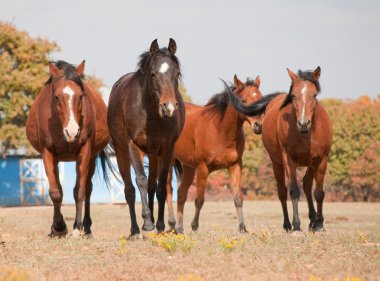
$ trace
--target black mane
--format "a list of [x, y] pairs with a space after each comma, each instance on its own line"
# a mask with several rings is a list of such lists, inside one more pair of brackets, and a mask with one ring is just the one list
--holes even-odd
[[[215, 114], [219, 114], [221, 120], [223, 120], [224, 116], [227, 106], [230, 102], [229, 91], [233, 92], [237, 89], [236, 88], [233, 84], [228, 85], [228, 89], [226, 88], [220, 93], [216, 94], [209, 100], [205, 106], [209, 108], [206, 108], [205, 113], [209, 113], [212, 117]], [[254, 86], [258, 88], [258, 87], [255, 83], [251, 78], [247, 78], [247, 80], [244, 85], [244, 87], [238, 90], [235, 95], [240, 93], [246, 86]]]
[[[312, 83], [316, 86], [317, 90], [317, 93], [320, 93], [321, 89], [320, 84], [318, 80], [313, 78], [313, 72], [315, 71], [304, 71], [298, 70], [298, 75], [300, 78], [300, 79], [308, 81]], [[289, 91], [283, 102], [283, 103], [280, 108], [280, 110], [290, 104], [292, 100], [292, 96], [291, 95], [293, 88], [293, 82], [290, 87]]]
[[[78, 85], [79, 85], [82, 91], [84, 91], [83, 83], [82, 82], [81, 78], [85, 78], [84, 77], [80, 77], [76, 72], [76, 67], [73, 65], [64, 61], [60, 60], [52, 63], [60, 70], [63, 70], [64, 72], [64, 77], [68, 80], [70, 80], [74, 82]], [[53, 79], [53, 78], [51, 75], [48, 80], [45, 83], [45, 85], [47, 85], [51, 83]]]
[[[152, 57], [149, 51], [146, 51], [139, 56], [138, 69], [141, 73], [145, 73], [146, 70]], [[169, 51], [167, 47], [165, 47], [160, 49], [152, 56], [156, 56], [158, 55], [167, 57], [174, 61], [178, 66], [180, 69], [180, 62], [178, 58], [173, 54]]]

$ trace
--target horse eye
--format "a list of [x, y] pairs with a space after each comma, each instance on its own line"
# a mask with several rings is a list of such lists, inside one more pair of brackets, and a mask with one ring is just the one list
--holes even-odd
[[157, 77], [155, 73], [151, 73], [151, 77], [154, 78], [156, 78]]
[[313, 97], [314, 101], [315, 100], [317, 99], [317, 95], [316, 93]]
[[291, 99], [294, 100], [295, 100], [295, 96], [293, 95], [291, 95]]
[[58, 99], [60, 98], [56, 95], [54, 95], [56, 101], [60, 100]]
[[177, 79], [179, 79], [181, 74], [179, 71], [176, 76]]

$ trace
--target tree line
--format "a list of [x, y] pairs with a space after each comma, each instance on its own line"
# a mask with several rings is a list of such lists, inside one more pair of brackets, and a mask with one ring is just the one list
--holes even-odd
[[[319, 100], [329, 114], [333, 124], [334, 134], [333, 146], [331, 151], [325, 183], [326, 198], [332, 200], [375, 201], [380, 199], [380, 96], [374, 99], [364, 96], [354, 100], [326, 99]], [[52, 52], [59, 51], [59, 46], [54, 42], [40, 38], [33, 38], [26, 32], [18, 30], [12, 23], [0, 22], [0, 153], [4, 155], [21, 147], [25, 149], [26, 155], [34, 153], [25, 136], [25, 125], [28, 112], [35, 98], [48, 76], [47, 67]], [[273, 175], [271, 163], [261, 141], [261, 137], [253, 134], [250, 127], [245, 128], [247, 138], [244, 156], [243, 185], [247, 198], [272, 198], [277, 197], [277, 189]], [[226, 185], [225, 176], [216, 173], [209, 181], [209, 192], [219, 190], [221, 185]], [[97, 88], [103, 86], [102, 79], [89, 75], [86, 79]], [[179, 88], [186, 101], [191, 101], [182, 82]]]

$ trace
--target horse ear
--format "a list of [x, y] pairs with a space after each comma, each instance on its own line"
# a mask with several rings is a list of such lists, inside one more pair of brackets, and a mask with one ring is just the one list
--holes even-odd
[[314, 79], [317, 80], [320, 78], [321, 70], [320, 66], [318, 66], [314, 71], [312, 76], [313, 76]]
[[177, 47], [176, 43], [174, 39], [170, 38], [169, 42], [168, 49], [170, 52], [171, 53], [174, 55], [176, 53]]
[[150, 53], [152, 54], [156, 53], [159, 49], [159, 47], [157, 39], [155, 39], [151, 44], [150, 49]]
[[78, 76], [82, 77], [84, 73], [85, 61], [84, 59], [78, 66], [76, 69], [76, 72]]
[[254, 82], [254, 83], [257, 87], [258, 88], [259, 88], [261, 81], [260, 76], [257, 76]]
[[60, 70], [59, 72], [59, 70], [53, 62], [49, 62], [49, 72], [52, 77], [58, 77], [59, 75]]
[[244, 83], [240, 80], [239, 79], [235, 73], [234, 78], [234, 83], [235, 87], [239, 89], [243, 87], [244, 85]]
[[293, 82], [294, 82], [299, 79], [298, 75], [294, 73], [294, 72], [287, 68], [288, 74], [292, 81]]

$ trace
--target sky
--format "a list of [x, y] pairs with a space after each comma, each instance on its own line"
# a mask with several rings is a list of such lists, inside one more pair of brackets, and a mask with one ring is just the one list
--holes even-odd
[[322, 89], [321, 98], [354, 99], [362, 95], [374, 97], [380, 94], [380, 1], [355, 1], [347, 0], [335, 1], [284, 1], [280, 0], [252, 1], [177, 1], [123, 1], [67, 0], [59, 2], [48, 0], [0, 0], [0, 20], [13, 23], [18, 29], [26, 31], [34, 37], [38, 36], [58, 43], [62, 51], [51, 54], [54, 60], [61, 59], [76, 64], [86, 59], [85, 73], [102, 78], [108, 89], [125, 73], [135, 71], [139, 55], [149, 49], [151, 42], [157, 38], [161, 48], [167, 46], [170, 38], [176, 39], [177, 55], [182, 64], [183, 82], [194, 103], [203, 104], [213, 95], [224, 89], [219, 78], [232, 82], [235, 74], [241, 79], [261, 77], [261, 93], [266, 94], [276, 91], [288, 91], [290, 83], [286, 68], [296, 71], [314, 69], [318, 66], [322, 68], [320, 81]]

